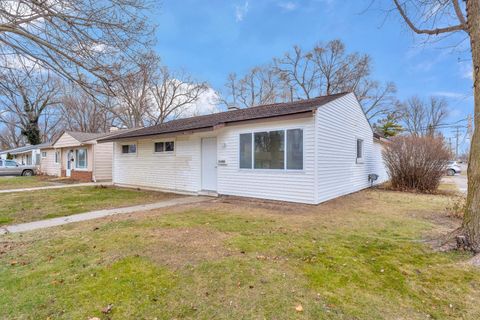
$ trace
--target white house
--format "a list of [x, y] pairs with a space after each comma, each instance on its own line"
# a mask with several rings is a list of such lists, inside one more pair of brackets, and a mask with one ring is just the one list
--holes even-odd
[[62, 177], [71, 177], [72, 179], [84, 181], [102, 181], [111, 180], [112, 176], [112, 161], [113, 143], [107, 143], [97, 144], [97, 140], [101, 138], [111, 137], [122, 132], [126, 132], [129, 130], [121, 131], [116, 128], [108, 133], [94, 133], [67, 131], [63, 132], [53, 143], [41, 149], [41, 162], [40, 171], [44, 174]]
[[6, 159], [9, 153], [17, 163], [21, 165], [32, 165], [39, 166], [41, 161], [41, 154], [40, 149], [46, 147], [50, 145], [50, 143], [42, 143], [44, 144], [33, 145], [29, 145], [13, 149], [6, 150], [0, 151], [0, 159]]
[[[146, 188], [191, 194], [216, 194], [241, 196], [315, 204], [383, 182], [388, 179], [381, 156], [382, 140], [375, 135], [353, 93], [344, 93], [288, 103], [266, 105], [171, 121], [155, 126], [136, 130], [99, 140], [99, 142], [114, 142], [113, 163], [113, 181], [115, 185]], [[372, 174], [378, 175], [378, 180], [372, 181]]]

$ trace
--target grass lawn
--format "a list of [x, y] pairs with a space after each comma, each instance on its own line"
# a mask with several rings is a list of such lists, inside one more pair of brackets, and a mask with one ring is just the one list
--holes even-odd
[[[401, 319], [479, 319], [480, 313], [480, 271], [464, 263], [471, 256], [460, 252], [441, 253], [432, 251], [426, 241], [446, 232], [460, 224], [444, 213], [452, 200], [451, 196], [411, 194], [379, 190], [368, 190], [315, 206], [282, 204], [226, 198], [216, 201], [127, 216], [119, 216], [35, 232], [7, 235], [0, 238], [0, 319], [87, 319], [94, 316], [103, 319]], [[104, 309], [110, 304], [114, 306], [109, 311]]]
[[25, 177], [21, 176], [13, 177], [0, 177], [0, 190], [4, 190], [15, 189], [25, 188], [42, 187], [56, 185], [45, 177], [41, 176], [35, 176]]
[[62, 216], [66, 216], [89, 211], [127, 206], [159, 201], [175, 197], [173, 194], [108, 187], [93, 186], [91, 187], [76, 187], [72, 188], [43, 190], [25, 192], [0, 194], [0, 225], [21, 223]]

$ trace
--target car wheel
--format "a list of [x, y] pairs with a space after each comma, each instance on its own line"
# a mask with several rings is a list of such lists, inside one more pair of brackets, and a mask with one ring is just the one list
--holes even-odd
[[22, 172], [22, 176], [33, 176], [34, 174], [32, 170], [25, 170]]
[[455, 170], [452, 169], [448, 169], [447, 171], [447, 175], [450, 176], [454, 176], [455, 174]]

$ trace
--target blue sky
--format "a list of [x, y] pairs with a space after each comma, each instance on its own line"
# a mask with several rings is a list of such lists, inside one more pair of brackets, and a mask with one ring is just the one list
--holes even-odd
[[[447, 97], [451, 108], [448, 121], [453, 122], [464, 118], [473, 111], [472, 84], [466, 41], [454, 49], [449, 46], [462, 40], [459, 35], [437, 43], [427, 44], [409, 31], [395, 14], [388, 15], [386, 10], [393, 7], [390, 0], [378, 0], [369, 8], [370, 0], [305, 0], [301, 1], [261, 0], [254, 1], [186, 0], [165, 0], [152, 14], [153, 21], [158, 25], [156, 49], [165, 64], [175, 69], [184, 69], [193, 75], [196, 79], [206, 81], [216, 90], [222, 89], [228, 74], [232, 72], [242, 74], [254, 66], [270, 62], [273, 57], [280, 56], [294, 45], [310, 48], [319, 41], [324, 42], [338, 38], [346, 44], [348, 51], [356, 51], [369, 54], [373, 61], [373, 78], [382, 81], [393, 81], [397, 84], [399, 98], [404, 99], [415, 94], [426, 98], [433, 94]], [[452, 135], [449, 128], [444, 134], [448, 137]]]

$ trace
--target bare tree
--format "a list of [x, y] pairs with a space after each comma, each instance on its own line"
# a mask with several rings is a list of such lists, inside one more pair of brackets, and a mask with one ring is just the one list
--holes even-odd
[[42, 138], [39, 123], [42, 117], [49, 116], [50, 109], [58, 103], [57, 97], [58, 93], [58, 81], [50, 73], [38, 69], [38, 65], [30, 65], [23, 60], [18, 60], [21, 62], [17, 69], [4, 69], [0, 76], [0, 110], [4, 110], [0, 115], [0, 122], [9, 125], [13, 125], [19, 128], [30, 144], [38, 144], [42, 142]]
[[[151, 103], [150, 86], [156, 71], [159, 66], [159, 61], [157, 56], [151, 53], [145, 53], [133, 59], [135, 61], [127, 60], [118, 64], [116, 69], [111, 72], [115, 74], [116, 79], [112, 84], [114, 95], [112, 99], [112, 105], [111, 110], [116, 117], [118, 122], [123, 126], [128, 128], [141, 127], [149, 124], [149, 111]], [[127, 67], [127, 72], [123, 69]]]
[[23, 144], [24, 138], [21, 134], [20, 130], [18, 128], [15, 124], [15, 119], [11, 119], [1, 126], [0, 133], [0, 149], [9, 149], [19, 147]]
[[397, 102], [395, 97], [396, 89], [395, 85], [391, 82], [383, 84], [371, 79], [371, 59], [368, 55], [357, 53], [347, 53], [345, 46], [340, 40], [334, 40], [324, 44], [317, 44], [313, 49], [305, 51], [298, 46], [294, 46], [292, 51], [286, 53], [280, 58], [273, 58], [273, 64], [254, 68], [247, 73], [244, 77], [239, 79], [234, 73], [230, 75], [227, 82], [224, 103], [247, 107], [260, 104], [308, 99], [323, 95], [327, 95], [349, 91], [354, 92], [361, 104], [369, 120], [385, 117], [392, 112]]
[[63, 129], [75, 131], [98, 133], [96, 132], [107, 132], [114, 121], [114, 117], [109, 108], [110, 97], [105, 95], [99, 96], [95, 98], [74, 86], [66, 87], [60, 99], [60, 109]]
[[267, 104], [286, 100], [290, 98], [285, 91], [286, 88], [280, 80], [276, 71], [271, 65], [255, 67], [248, 72], [243, 78], [237, 79], [237, 75], [233, 73], [229, 75], [228, 80], [225, 86], [227, 94], [222, 102], [228, 106], [242, 107], [244, 108], [263, 104]]
[[413, 135], [422, 136], [433, 136], [437, 131], [442, 123], [446, 118], [448, 114], [448, 102], [443, 98], [432, 97], [426, 102], [417, 96], [413, 96], [404, 103], [398, 105], [398, 111], [399, 119], [405, 131], [406, 131]]
[[92, 78], [101, 80], [108, 84], [111, 67], [118, 60], [118, 56], [133, 56], [136, 51], [149, 43], [152, 28], [148, 27], [145, 12], [146, 6], [146, 0], [104, 0], [100, 1], [84, 0], [51, 0], [47, 1], [31, 0], [5, 0], [0, 2], [0, 55], [10, 57], [9, 63], [2, 63], [1, 67], [6, 68], [11, 67], [17, 58], [22, 58], [39, 65], [44, 69], [51, 70], [64, 78], [76, 83], [84, 88], [91, 89], [89, 82]]
[[174, 119], [179, 117], [193, 104], [198, 101], [200, 97], [208, 88], [206, 83], [194, 81], [187, 73], [173, 73], [165, 66], [160, 66], [157, 73], [151, 80], [151, 84], [149, 85], [151, 97], [152, 97], [150, 107], [148, 112], [154, 124], [162, 123], [169, 119]]
[[480, 90], [479, 86], [480, 58], [480, 0], [466, 0], [462, 2], [455, 0], [438, 1], [434, 0], [413, 0], [407, 1], [393, 0], [396, 9], [409, 28], [418, 34], [429, 36], [449, 35], [456, 33], [467, 35], [470, 42], [471, 53], [473, 68], [474, 110], [474, 131], [471, 143], [468, 173], [468, 191], [465, 212], [461, 231], [465, 235], [457, 238], [458, 242], [476, 252], [480, 252]]

